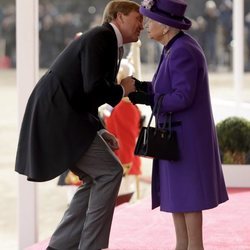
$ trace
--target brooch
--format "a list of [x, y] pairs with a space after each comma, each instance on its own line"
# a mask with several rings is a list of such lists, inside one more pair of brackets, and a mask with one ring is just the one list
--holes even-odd
[[143, 0], [141, 3], [142, 7], [143, 7], [150, 10], [154, 4], [154, 0]]

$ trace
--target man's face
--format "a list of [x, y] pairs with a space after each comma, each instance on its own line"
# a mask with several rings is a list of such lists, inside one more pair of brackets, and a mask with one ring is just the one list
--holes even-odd
[[119, 27], [123, 37], [123, 42], [125, 43], [129, 43], [138, 41], [140, 34], [141, 30], [143, 30], [143, 16], [139, 13], [135, 11], [131, 11], [128, 15], [121, 14], [119, 18]]

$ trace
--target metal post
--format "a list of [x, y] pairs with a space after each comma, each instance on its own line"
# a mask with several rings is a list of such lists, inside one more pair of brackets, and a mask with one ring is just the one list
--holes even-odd
[[141, 66], [140, 53], [141, 41], [139, 40], [136, 42], [131, 44], [132, 61], [133, 67], [134, 65], [135, 71], [134, 76], [139, 79], [141, 79]]
[[[38, 0], [16, 0], [16, 31], [17, 63], [17, 78], [18, 104], [18, 113], [19, 129], [20, 127], [26, 104], [29, 96], [38, 78]], [[36, 184], [27, 181], [24, 176], [18, 176], [18, 211], [17, 215], [18, 219], [18, 249], [22, 250], [37, 241], [37, 211], [36, 188]]]
[[233, 67], [234, 81], [235, 97], [236, 105], [237, 107], [240, 103], [241, 94], [243, 85], [244, 67], [244, 0], [237, 0], [233, 1]]

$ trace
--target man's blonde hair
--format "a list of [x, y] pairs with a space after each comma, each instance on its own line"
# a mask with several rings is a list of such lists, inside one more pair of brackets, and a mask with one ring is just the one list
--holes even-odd
[[103, 17], [103, 23], [107, 22], [109, 23], [115, 19], [116, 19], [118, 11], [119, 12], [120, 12], [124, 14], [124, 15], [128, 15], [131, 11], [134, 11], [139, 12], [139, 7], [141, 6], [137, 3], [129, 0], [111, 0], [106, 6], [104, 10]]

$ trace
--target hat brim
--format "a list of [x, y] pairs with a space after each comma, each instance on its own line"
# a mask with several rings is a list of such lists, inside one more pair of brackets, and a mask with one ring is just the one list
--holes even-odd
[[180, 20], [176, 20], [163, 15], [157, 13], [150, 10], [151, 9], [147, 9], [144, 7], [140, 6], [140, 8], [139, 10], [141, 14], [149, 18], [164, 24], [168, 25], [168, 26], [180, 29], [187, 30], [191, 27], [192, 23], [188, 18], [184, 17], [183, 18], [180, 22]]

